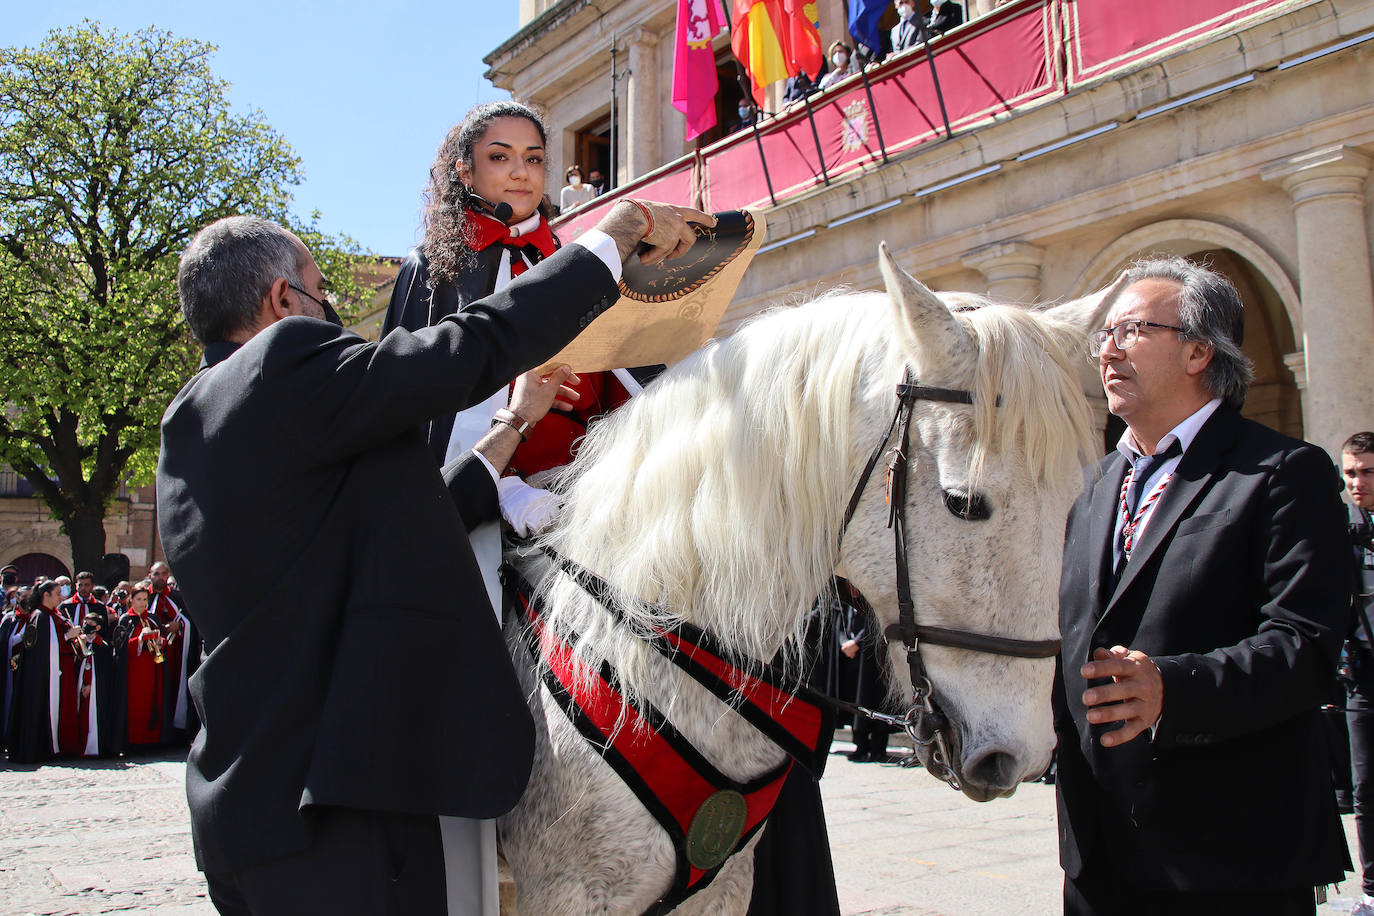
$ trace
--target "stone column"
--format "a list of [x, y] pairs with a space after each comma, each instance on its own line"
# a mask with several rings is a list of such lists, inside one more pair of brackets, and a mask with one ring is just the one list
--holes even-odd
[[987, 280], [989, 297], [1001, 300], [1028, 304], [1036, 301], [1040, 295], [1041, 280], [1040, 273], [1044, 250], [1038, 246], [1022, 241], [1007, 241], [993, 244], [976, 250], [963, 259], [963, 264], [982, 273]]
[[1293, 375], [1296, 388], [1298, 392], [1300, 408], [1305, 423], [1310, 411], [1307, 394], [1307, 369], [1306, 352], [1299, 351], [1282, 355], [1282, 361]]
[[1306, 383], [1304, 398], [1304, 436], [1338, 458], [1340, 445], [1352, 431], [1374, 428], [1374, 385], [1369, 384], [1369, 359], [1374, 350], [1374, 280], [1371, 276], [1370, 243], [1365, 216], [1364, 184], [1373, 163], [1368, 156], [1341, 144], [1314, 150], [1267, 166], [1261, 173], [1265, 181], [1279, 181], [1291, 197], [1296, 226]]
[[628, 182], [662, 165], [660, 150], [660, 110], [663, 100], [659, 98], [659, 61], [658, 48], [659, 36], [651, 30], [641, 27], [635, 29], [628, 37], [630, 74], [627, 93], [626, 116], [623, 135], [626, 139], [625, 161], [628, 165]]

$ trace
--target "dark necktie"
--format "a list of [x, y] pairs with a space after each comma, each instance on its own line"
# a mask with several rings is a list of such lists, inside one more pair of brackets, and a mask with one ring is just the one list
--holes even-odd
[[1127, 523], [1135, 522], [1140, 502], [1148, 481], [1160, 466], [1171, 459], [1181, 454], [1182, 449], [1179, 440], [1175, 439], [1167, 448], [1152, 455], [1138, 455], [1133, 461], [1133, 469], [1129, 486], [1126, 492], [1126, 517], [1114, 542], [1114, 566], [1118, 578], [1126, 559], [1124, 549], [1124, 544]]

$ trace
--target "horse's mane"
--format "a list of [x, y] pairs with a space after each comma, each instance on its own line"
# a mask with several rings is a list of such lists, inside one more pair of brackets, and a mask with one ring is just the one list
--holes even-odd
[[[648, 672], [649, 650], [641, 635], [684, 619], [708, 630], [743, 655], [762, 660], [800, 636], [817, 595], [827, 587], [837, 562], [837, 537], [847, 497], [872, 441], [859, 441], [860, 408], [886, 428], [903, 364], [911, 359], [886, 294], [836, 292], [804, 305], [765, 312], [729, 338], [713, 342], [663, 375], [640, 396], [592, 429], [562, 482], [566, 500], [558, 524], [545, 538], [551, 547], [612, 583], [628, 621], [615, 626], [566, 575], [549, 575], [543, 587], [552, 622], [575, 630], [583, 658], [614, 658], [630, 695]], [[1034, 481], [1057, 484], [1091, 458], [1091, 430], [1087, 406], [1072, 366], [1073, 331], [1021, 309], [946, 293], [951, 305], [980, 306], [956, 315], [978, 340], [979, 357], [972, 384], [976, 398], [972, 479], [990, 453], [1021, 441]]]

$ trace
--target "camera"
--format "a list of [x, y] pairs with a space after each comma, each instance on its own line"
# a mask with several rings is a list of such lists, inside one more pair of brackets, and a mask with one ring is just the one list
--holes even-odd
[[1368, 550], [1374, 550], [1374, 524], [1367, 517], [1358, 522], [1349, 523], [1349, 532], [1353, 545]]

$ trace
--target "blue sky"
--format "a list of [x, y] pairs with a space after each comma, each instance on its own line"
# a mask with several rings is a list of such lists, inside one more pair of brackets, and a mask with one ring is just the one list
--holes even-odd
[[402, 255], [419, 240], [420, 198], [430, 162], [445, 131], [476, 103], [509, 97], [484, 79], [482, 57], [516, 32], [518, 0], [450, 0], [446, 4], [400, 0], [385, 5], [344, 0], [331, 3], [243, 0], [224, 3], [166, 2], [162, 0], [30, 0], [10, 6], [0, 37], [3, 46], [34, 46], [52, 29], [78, 24], [85, 17], [126, 32], [153, 26], [219, 46], [210, 63], [217, 74], [231, 83], [231, 103], [239, 110], [258, 108], [302, 158], [305, 182], [296, 189], [294, 211], [302, 216], [318, 208], [325, 231], [347, 233], [377, 254]]

